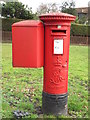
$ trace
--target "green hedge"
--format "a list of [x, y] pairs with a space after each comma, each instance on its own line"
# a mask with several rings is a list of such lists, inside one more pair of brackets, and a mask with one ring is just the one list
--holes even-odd
[[23, 19], [19, 19], [9, 18], [3, 18], [2, 21], [2, 30], [5, 31], [11, 31], [12, 29], [12, 27], [11, 27], [13, 23], [21, 21]]
[[[88, 27], [90, 27], [90, 26], [79, 24], [74, 23], [72, 24], [71, 25], [71, 35], [76, 36], [88, 36]], [[10, 18], [12, 19], [8, 18], [3, 18], [2, 21], [2, 30], [5, 31], [11, 31], [12, 28], [11, 27], [13, 23], [18, 22], [23, 20], [21, 19], [14, 19]]]
[[71, 35], [82, 36], [88, 36], [88, 27], [90, 27], [86, 25], [73, 23], [72, 25], [71, 23]]

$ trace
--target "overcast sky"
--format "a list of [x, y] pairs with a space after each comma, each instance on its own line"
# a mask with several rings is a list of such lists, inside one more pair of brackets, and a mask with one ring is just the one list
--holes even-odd
[[[61, 5], [62, 2], [67, 0], [18, 0], [21, 2], [29, 6], [30, 8], [31, 6], [34, 13], [38, 7], [41, 3], [56, 3]], [[77, 7], [88, 7], [88, 3], [90, 0], [75, 0], [76, 6]], [[70, 1], [72, 0], [68, 0], [66, 1]]]

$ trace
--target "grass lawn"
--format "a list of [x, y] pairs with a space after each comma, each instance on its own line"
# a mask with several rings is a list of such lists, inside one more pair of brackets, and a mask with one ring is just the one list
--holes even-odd
[[[42, 98], [43, 78], [43, 68], [37, 69], [31, 69], [25, 68], [27, 69], [21, 68], [13, 68], [12, 65], [12, 53], [11, 48], [12, 50], [12, 45], [3, 43], [2, 46], [2, 90], [2, 117], [5, 118], [13, 118], [13, 111], [16, 110], [21, 110], [26, 111], [30, 113], [30, 115], [25, 118], [53, 118], [51, 117], [57, 118], [54, 116], [49, 116], [43, 115], [41, 111], [42, 102]], [[70, 46], [69, 72], [68, 87], [69, 96], [68, 97], [68, 114], [67, 118], [88, 118], [88, 47], [86, 46]], [[65, 116], [61, 116], [58, 118], [65, 118]], [[1, 79], [0, 81], [1, 83]]]

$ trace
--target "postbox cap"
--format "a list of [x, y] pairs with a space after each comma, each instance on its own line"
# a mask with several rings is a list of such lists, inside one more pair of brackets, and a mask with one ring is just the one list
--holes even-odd
[[59, 12], [61, 13], [51, 13], [43, 14], [39, 16], [40, 20], [44, 21], [55, 20], [61, 20], [70, 21], [74, 21], [76, 18], [77, 17], [66, 13]]
[[25, 21], [21, 21], [13, 24], [12, 27], [17, 26], [21, 27], [25, 27], [26, 25], [26, 27], [35, 26], [43, 26], [43, 23], [41, 21], [37, 20], [23, 20]]

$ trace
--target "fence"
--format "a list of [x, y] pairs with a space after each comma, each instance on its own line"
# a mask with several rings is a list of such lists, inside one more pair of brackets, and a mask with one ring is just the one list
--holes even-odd
[[86, 36], [87, 37], [83, 36], [71, 36], [70, 39], [70, 44], [74, 44], [83, 45], [88, 45], [88, 37]]
[[[88, 45], [88, 37], [82, 36], [71, 36], [70, 39], [70, 43], [73, 44], [84, 45]], [[2, 31], [2, 42], [4, 42], [11, 43], [12, 41], [12, 33], [9, 31]]]
[[2, 31], [2, 42], [11, 43], [12, 41], [12, 32], [8, 31]]

